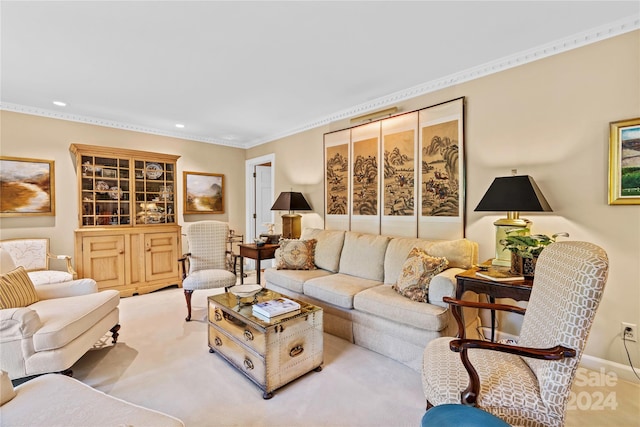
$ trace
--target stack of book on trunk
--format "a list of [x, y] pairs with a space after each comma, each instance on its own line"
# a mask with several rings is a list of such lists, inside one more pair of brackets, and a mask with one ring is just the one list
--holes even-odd
[[252, 306], [252, 314], [255, 316], [264, 320], [272, 320], [276, 317], [284, 315], [291, 315], [300, 312], [301, 307], [299, 303], [284, 297], [258, 303]]

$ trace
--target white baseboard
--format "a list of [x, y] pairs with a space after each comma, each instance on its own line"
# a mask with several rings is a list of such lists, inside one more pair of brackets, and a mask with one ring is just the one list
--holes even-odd
[[[580, 365], [581, 367], [595, 371], [603, 369], [607, 372], [612, 372], [616, 374], [618, 378], [636, 384], [640, 384], [640, 380], [635, 376], [630, 366], [584, 354], [583, 354]], [[636, 373], [640, 374], [640, 369], [636, 367]]]

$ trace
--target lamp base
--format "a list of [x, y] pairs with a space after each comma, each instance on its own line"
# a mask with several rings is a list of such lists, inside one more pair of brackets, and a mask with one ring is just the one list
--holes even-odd
[[511, 267], [511, 252], [503, 247], [503, 246], [500, 242], [507, 237], [507, 232], [515, 228], [523, 228], [530, 229], [532, 222], [527, 219], [519, 218], [516, 219], [512, 218], [503, 218], [493, 222], [496, 228], [495, 257], [492, 261], [492, 265], [496, 266]]
[[298, 239], [301, 234], [301, 215], [297, 214], [283, 214], [282, 217], [282, 237], [288, 239]]

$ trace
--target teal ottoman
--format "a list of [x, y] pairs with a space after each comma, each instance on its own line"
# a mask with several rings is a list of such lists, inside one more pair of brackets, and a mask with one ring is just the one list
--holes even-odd
[[426, 412], [423, 417], [421, 423], [421, 427], [511, 427], [510, 425], [499, 418], [489, 413], [477, 408], [460, 404], [445, 404], [433, 407]]

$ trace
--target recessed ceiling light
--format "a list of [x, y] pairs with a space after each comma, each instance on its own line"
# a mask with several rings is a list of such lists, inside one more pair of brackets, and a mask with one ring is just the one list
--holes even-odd
[[53, 104], [57, 106], [63, 107], [67, 105], [65, 102], [59, 101], [53, 101]]
[[175, 124], [175, 127], [179, 128], [183, 128], [186, 126], [183, 124], [177, 123], [179, 124]]

